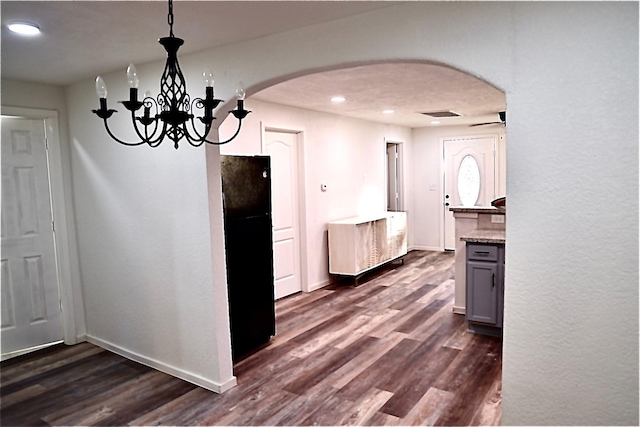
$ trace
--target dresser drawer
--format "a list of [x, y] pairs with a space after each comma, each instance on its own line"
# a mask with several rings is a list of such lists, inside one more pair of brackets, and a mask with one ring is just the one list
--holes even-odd
[[467, 245], [467, 260], [490, 261], [498, 262], [498, 245], [493, 245], [469, 243]]

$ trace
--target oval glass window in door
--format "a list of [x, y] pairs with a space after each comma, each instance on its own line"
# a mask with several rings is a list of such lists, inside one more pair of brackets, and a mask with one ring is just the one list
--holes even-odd
[[459, 199], [464, 207], [470, 207], [475, 205], [480, 195], [480, 171], [479, 166], [475, 158], [471, 155], [467, 155], [462, 160], [459, 167], [457, 179], [457, 186]]

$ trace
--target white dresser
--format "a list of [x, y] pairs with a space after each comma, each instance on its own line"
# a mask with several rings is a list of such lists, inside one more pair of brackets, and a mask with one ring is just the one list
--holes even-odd
[[356, 276], [392, 260], [407, 254], [407, 227], [406, 212], [387, 212], [376, 216], [361, 216], [330, 222], [328, 226], [329, 260], [329, 270], [330, 274]]

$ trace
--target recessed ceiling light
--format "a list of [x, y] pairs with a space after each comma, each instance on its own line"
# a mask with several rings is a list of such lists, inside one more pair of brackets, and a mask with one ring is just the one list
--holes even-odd
[[441, 123], [440, 121], [431, 121], [430, 123], [433, 125], [437, 125]]
[[38, 25], [33, 23], [25, 22], [13, 22], [8, 25], [8, 29], [13, 32], [18, 34], [31, 36], [40, 34], [40, 29]]
[[386, 109], [388, 110], [383, 110], [382, 113], [385, 114], [391, 114], [395, 113], [395, 111], [391, 109]]
[[331, 98], [332, 103], [333, 102], [342, 102], [346, 101], [346, 98], [342, 96], [335, 96]]

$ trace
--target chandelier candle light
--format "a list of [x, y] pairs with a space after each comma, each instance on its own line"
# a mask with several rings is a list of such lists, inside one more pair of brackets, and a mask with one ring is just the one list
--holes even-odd
[[[202, 73], [205, 84], [205, 99], [196, 98], [192, 101], [186, 90], [186, 83], [177, 59], [177, 51], [184, 41], [173, 34], [173, 1], [169, 0], [168, 23], [170, 27], [169, 37], [160, 38], [159, 42], [165, 49], [168, 55], [164, 71], [160, 81], [161, 92], [154, 100], [148, 91], [142, 100], [138, 100], [138, 89], [139, 79], [134, 65], [130, 64], [127, 70], [127, 78], [130, 88], [130, 98], [126, 101], [120, 101], [126, 109], [130, 111], [133, 126], [140, 141], [126, 142], [114, 136], [108, 125], [107, 121], [116, 110], [107, 108], [107, 90], [104, 80], [99, 75], [96, 79], [96, 91], [100, 101], [100, 108], [92, 111], [100, 118], [104, 120], [106, 131], [115, 141], [128, 146], [147, 144], [152, 147], [158, 147], [166, 137], [173, 141], [176, 150], [180, 140], [185, 139], [193, 146], [197, 147], [205, 143], [220, 145], [230, 142], [239, 134], [242, 121], [250, 112], [244, 108], [245, 91], [242, 85], [236, 90], [237, 108], [229, 112], [238, 120], [238, 127], [234, 135], [226, 141], [217, 142], [206, 139], [214, 121], [213, 110], [223, 101], [214, 98], [213, 75], [208, 69]], [[193, 112], [196, 108], [203, 111], [203, 115], [197, 119], [204, 125], [204, 133], [199, 133], [195, 125]], [[143, 108], [143, 113], [136, 117], [136, 112]]]

